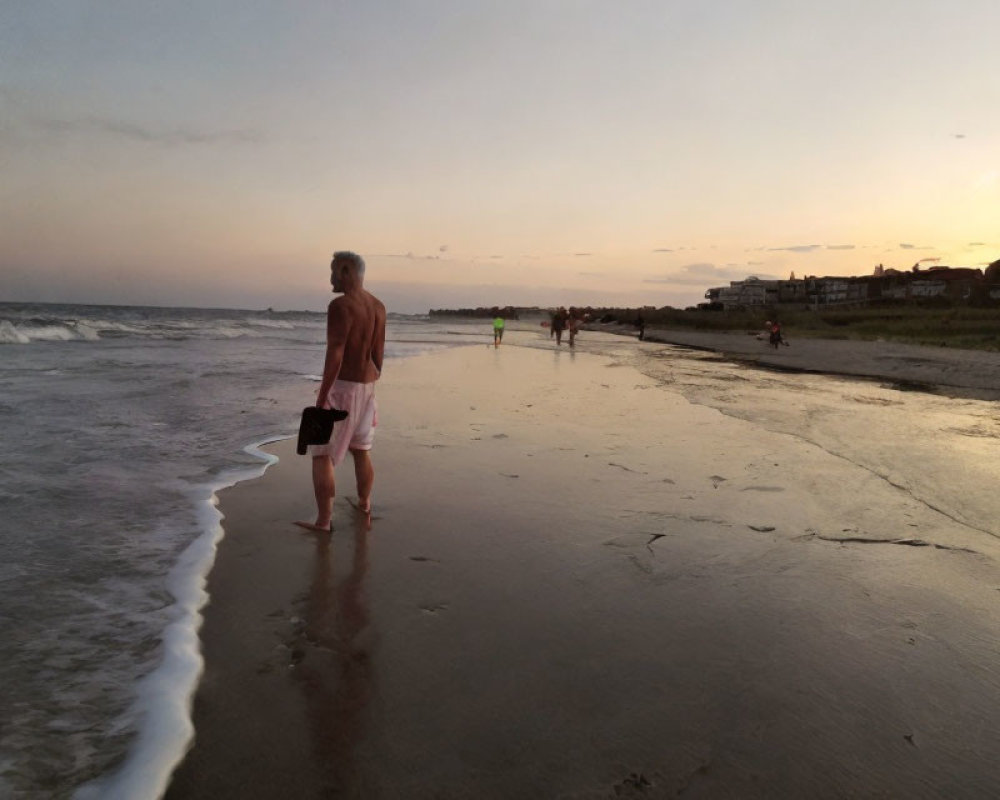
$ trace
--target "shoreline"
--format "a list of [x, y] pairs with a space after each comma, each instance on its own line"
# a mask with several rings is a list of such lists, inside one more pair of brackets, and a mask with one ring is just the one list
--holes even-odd
[[[1000, 400], [1000, 352], [943, 348], [886, 341], [841, 340], [812, 338], [790, 339], [789, 346], [775, 350], [755, 336], [744, 332], [706, 332], [648, 327], [643, 341], [720, 354], [725, 359], [761, 369], [784, 372], [829, 375], [884, 382], [904, 391], [921, 391], [958, 398], [989, 400]], [[590, 330], [633, 338], [637, 335], [631, 326], [590, 325]]]
[[[194, 702], [195, 744], [170, 785], [166, 798], [374, 797], [669, 796], [689, 789], [707, 796], [991, 796], [1000, 791], [1000, 771], [989, 757], [1000, 742], [990, 722], [1000, 710], [1000, 681], [992, 638], [1000, 544], [944, 516], [834, 453], [692, 403], [632, 368], [593, 354], [507, 346], [457, 348], [396, 363], [379, 385], [382, 420], [374, 455], [377, 478], [371, 531], [344, 499], [354, 495], [350, 465], [339, 469], [333, 535], [304, 533], [291, 524], [312, 508], [309, 466], [288, 440], [268, 447], [280, 460], [263, 475], [219, 493], [225, 535], [209, 578], [202, 636], [206, 669]], [[843, 534], [848, 526], [890, 537], [924, 537], [929, 547], [872, 547]], [[816, 493], [815, 475], [830, 488]]]
[[72, 795], [77, 799], [159, 797], [164, 795], [178, 766], [184, 759], [195, 736], [191, 716], [191, 703], [200, 686], [204, 665], [200, 634], [204, 608], [210, 599], [205, 587], [224, 537], [223, 515], [219, 510], [219, 494], [235, 486], [260, 479], [278, 459], [267, 450], [270, 444], [287, 440], [290, 436], [271, 436], [252, 441], [242, 451], [261, 460], [262, 464], [232, 469], [201, 488], [195, 502], [202, 533], [181, 552], [167, 579], [167, 588], [173, 600], [174, 617], [162, 633], [163, 657], [155, 668], [141, 680], [137, 697], [133, 704], [143, 718], [133, 743], [116, 769], [78, 786]]

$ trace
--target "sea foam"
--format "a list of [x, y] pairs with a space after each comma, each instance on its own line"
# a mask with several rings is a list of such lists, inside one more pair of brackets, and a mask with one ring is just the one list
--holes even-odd
[[218, 510], [218, 492], [242, 481], [260, 477], [278, 458], [259, 448], [287, 437], [275, 436], [245, 447], [244, 452], [263, 461], [261, 467], [226, 473], [194, 499], [198, 509], [198, 519], [203, 533], [184, 550], [167, 579], [167, 587], [175, 602], [171, 611], [172, 620], [162, 634], [163, 657], [158, 667], [138, 683], [133, 711], [141, 720], [138, 735], [120, 768], [113, 773], [79, 787], [73, 795], [74, 800], [155, 800], [164, 794], [173, 771], [183, 758], [191, 743], [194, 731], [191, 719], [191, 705], [203, 668], [198, 634], [203, 620], [201, 610], [207, 602], [206, 582], [224, 533], [222, 525], [223, 515]]

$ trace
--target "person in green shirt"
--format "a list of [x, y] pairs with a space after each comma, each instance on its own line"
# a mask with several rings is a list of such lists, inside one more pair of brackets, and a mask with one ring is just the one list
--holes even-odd
[[493, 321], [494, 342], [494, 346], [498, 347], [502, 340], [504, 330], [505, 322], [503, 318], [498, 315]]

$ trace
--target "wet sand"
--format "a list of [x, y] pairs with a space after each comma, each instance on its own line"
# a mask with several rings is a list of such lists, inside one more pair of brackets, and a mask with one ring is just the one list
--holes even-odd
[[382, 385], [372, 530], [344, 499], [354, 495], [350, 465], [339, 468], [334, 534], [305, 534], [290, 523], [313, 509], [308, 464], [287, 441], [272, 448], [282, 460], [264, 476], [221, 493], [226, 534], [209, 580], [203, 635], [206, 671], [193, 708], [197, 739], [168, 792], [169, 798], [388, 797], [412, 798], [615, 797], [999, 797], [1000, 581], [997, 540], [991, 532], [968, 527], [873, 473], [808, 442], [690, 402], [661, 382], [596, 355], [507, 346], [458, 349], [390, 364]]

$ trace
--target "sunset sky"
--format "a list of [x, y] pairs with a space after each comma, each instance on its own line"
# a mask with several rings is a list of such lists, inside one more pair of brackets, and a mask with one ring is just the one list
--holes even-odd
[[591, 0], [364, 2], [35, 0], [0, 4], [0, 300], [323, 309], [329, 297], [328, 264], [333, 249], [356, 249], [368, 262], [368, 285], [395, 312], [473, 305], [640, 304], [685, 306], [701, 301], [707, 288], [747, 277], [869, 274], [878, 263], [905, 269], [916, 263], [980, 266], [1000, 258], [1000, 3], [995, 0], [782, 0]]

